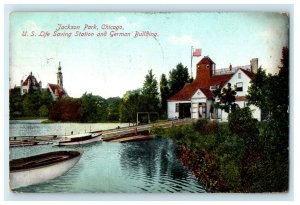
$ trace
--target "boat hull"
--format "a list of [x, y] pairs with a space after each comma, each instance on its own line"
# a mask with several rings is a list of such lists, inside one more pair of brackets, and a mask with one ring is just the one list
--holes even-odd
[[77, 156], [57, 163], [36, 168], [29, 169], [25, 170], [11, 171], [9, 175], [10, 179], [10, 185], [11, 189], [14, 189], [31, 185], [42, 183], [52, 179], [54, 179], [62, 175], [68, 171], [78, 162], [81, 157], [81, 153]]
[[86, 144], [94, 142], [97, 142], [102, 140], [102, 137], [100, 136], [99, 136], [89, 139], [81, 141], [73, 141], [75, 142], [69, 141], [60, 141], [58, 144], [58, 146], [62, 146], [75, 145]]

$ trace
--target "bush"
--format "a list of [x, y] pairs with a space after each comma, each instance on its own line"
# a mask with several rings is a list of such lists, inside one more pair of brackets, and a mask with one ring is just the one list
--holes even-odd
[[210, 122], [205, 125], [205, 134], [216, 134], [220, 131], [219, 126], [219, 125], [218, 121], [214, 120]]
[[249, 107], [241, 108], [237, 107], [235, 111], [229, 114], [229, 128], [230, 132], [239, 136], [243, 137], [246, 141], [246, 143], [254, 143], [258, 141], [257, 139], [258, 135], [257, 120], [252, 117], [252, 113]]
[[199, 132], [203, 134], [204, 132], [205, 134], [205, 128], [208, 123], [208, 120], [206, 119], [201, 119], [197, 120], [194, 124], [193, 122], [193, 126], [194, 130]]

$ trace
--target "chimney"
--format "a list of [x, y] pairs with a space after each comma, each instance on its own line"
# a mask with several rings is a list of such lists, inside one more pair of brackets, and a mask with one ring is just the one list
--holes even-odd
[[257, 73], [258, 67], [258, 58], [254, 58], [250, 60], [251, 70], [252, 73]]

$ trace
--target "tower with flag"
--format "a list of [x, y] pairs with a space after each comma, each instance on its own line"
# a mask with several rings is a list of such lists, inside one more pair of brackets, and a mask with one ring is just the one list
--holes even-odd
[[193, 58], [194, 57], [200, 57], [202, 53], [202, 49], [198, 48], [194, 49], [192, 45], [191, 50], [191, 77], [193, 77], [192, 70], [193, 64], [192, 66]]

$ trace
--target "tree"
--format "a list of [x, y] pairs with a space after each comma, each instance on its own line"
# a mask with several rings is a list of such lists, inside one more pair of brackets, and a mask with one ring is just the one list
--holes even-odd
[[78, 99], [68, 98], [60, 98], [56, 100], [51, 109], [49, 115], [49, 119], [55, 121], [64, 121], [62, 122], [69, 121], [79, 121], [80, 115], [80, 104]]
[[24, 95], [23, 100], [23, 112], [24, 116], [32, 116], [36, 117], [39, 116], [39, 115], [38, 111], [41, 105], [41, 100], [40, 95], [41, 97], [41, 92], [38, 90], [29, 90], [29, 92]]
[[277, 100], [278, 105], [277, 106], [277, 111], [280, 113], [278, 117], [277, 115], [276, 117], [283, 118], [287, 121], [288, 121], [289, 115], [289, 50], [287, 47], [283, 47], [282, 49], [282, 53], [281, 66], [279, 66], [278, 81], [280, 82], [280, 86], [277, 91], [279, 91], [276, 93], [280, 96]]
[[142, 90], [142, 110], [139, 111], [152, 112], [157, 112], [159, 109], [159, 98], [157, 81], [153, 73], [152, 74], [152, 70], [149, 70], [147, 76], [146, 74], [145, 79]]
[[48, 110], [50, 110], [53, 102], [53, 99], [51, 94], [49, 90], [49, 89], [45, 90], [42, 90], [41, 93], [40, 98], [41, 106], [44, 105], [46, 106]]
[[266, 110], [268, 107], [266, 99], [267, 92], [268, 92], [266, 88], [268, 83], [267, 81], [268, 77], [265, 70], [263, 70], [260, 66], [256, 74], [255, 73], [250, 83], [250, 86], [248, 90], [248, 94], [247, 97], [249, 101], [247, 102], [250, 104], [251, 104], [255, 105], [263, 110]]
[[288, 120], [289, 98], [289, 62], [289, 55], [288, 48], [284, 47], [282, 50], [282, 57], [281, 61], [282, 65], [279, 68], [279, 73], [274, 75], [269, 75], [271, 74], [266, 75], [266, 72], [261, 68], [258, 69], [258, 71], [251, 80], [247, 98], [249, 99], [249, 103], [257, 106], [263, 111], [267, 111], [269, 119], [273, 119], [277, 118], [279, 120], [283, 119]]
[[161, 107], [162, 113], [167, 113], [167, 100], [170, 94], [170, 90], [168, 85], [168, 81], [165, 75], [166, 74], [162, 74], [160, 82], [160, 91], [161, 103]]
[[20, 88], [14, 88], [10, 90], [9, 95], [9, 108], [10, 118], [14, 117], [18, 117], [23, 115], [23, 97], [22, 99]]
[[256, 105], [263, 110], [267, 110], [269, 115], [268, 121], [261, 123], [260, 130], [259, 143], [261, 147], [263, 165], [259, 174], [259, 170], [255, 172], [257, 176], [263, 176], [263, 183], [257, 184], [265, 190], [277, 191], [279, 192], [288, 190], [289, 174], [289, 94], [289, 53], [288, 48], [284, 47], [282, 51], [281, 67], [280, 65], [278, 74], [272, 75], [266, 75], [263, 70], [255, 74], [251, 82], [248, 95], [249, 103]]
[[107, 114], [107, 119], [110, 121], [119, 121], [120, 119], [119, 108], [121, 104], [122, 100], [120, 97], [113, 97], [106, 99], [108, 105]]
[[189, 78], [188, 68], [183, 66], [182, 63], [179, 63], [176, 67], [176, 69], [172, 69], [169, 73], [169, 80], [170, 96], [172, 96], [182, 89], [183, 88], [185, 84], [190, 82], [190, 76]]
[[46, 105], [42, 105], [39, 109], [38, 111], [39, 115], [39, 117], [48, 117], [49, 113], [49, 110], [47, 106]]
[[140, 110], [141, 106], [141, 91], [142, 93], [141, 89], [136, 89], [138, 90], [127, 91], [123, 96], [123, 98], [119, 108], [120, 117], [120, 121], [125, 122], [130, 122], [128, 123], [135, 122], [136, 122], [136, 114], [138, 111], [142, 111]]
[[80, 121], [83, 122], [94, 122], [105, 121], [107, 118], [107, 108], [108, 106], [106, 100], [100, 96], [95, 96], [91, 94], [93, 93], [86, 94], [88, 93], [84, 93], [82, 97], [80, 99]]
[[214, 93], [218, 101], [217, 102], [215, 106], [223, 110], [228, 113], [230, 113], [231, 110], [234, 111], [237, 105], [235, 102], [235, 99], [236, 91], [232, 89], [231, 85], [229, 82], [227, 85], [227, 89], [225, 86], [221, 91], [221, 88], [218, 88], [218, 89], [214, 91]]

